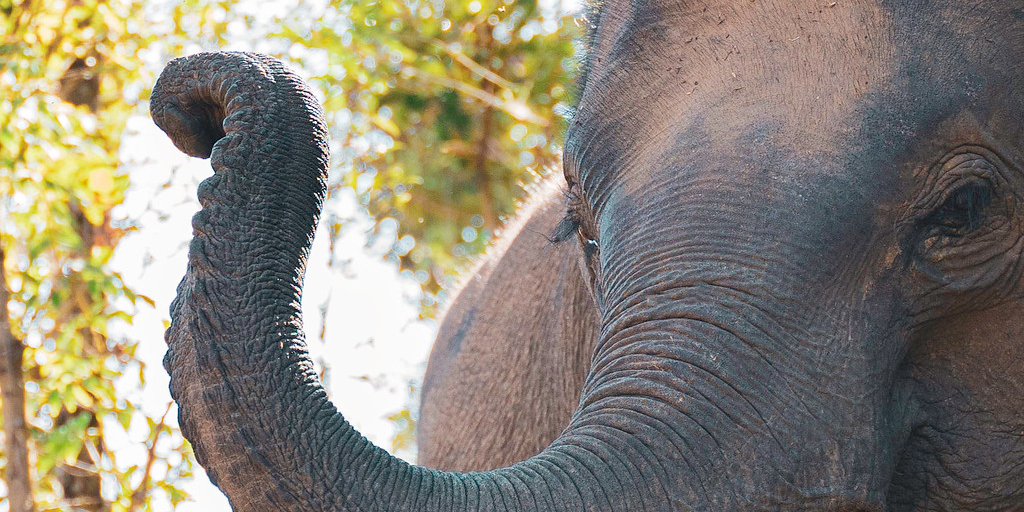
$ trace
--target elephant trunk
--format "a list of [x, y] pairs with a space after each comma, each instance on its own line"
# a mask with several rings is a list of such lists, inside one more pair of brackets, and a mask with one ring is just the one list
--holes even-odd
[[327, 131], [319, 104], [300, 79], [272, 58], [242, 53], [209, 53], [177, 59], [169, 63], [154, 88], [150, 110], [155, 121], [184, 153], [211, 158], [215, 174], [200, 185], [201, 211], [196, 214], [187, 270], [171, 308], [172, 323], [165, 336], [169, 347], [163, 363], [171, 376], [171, 392], [179, 405], [180, 428], [193, 445], [197, 458], [237, 510], [331, 510], [374, 511], [497, 510], [610, 509], [596, 481], [608, 474], [598, 449], [587, 450], [581, 442], [525, 464], [494, 472], [463, 475], [410, 466], [368, 442], [334, 408], [320, 384], [306, 351], [300, 311], [301, 288], [306, 261], [326, 190], [328, 164]]
[[[171, 393], [178, 402], [180, 426], [213, 481], [227, 493], [235, 509], [273, 509], [317, 491], [317, 473], [323, 470], [311, 455], [325, 449], [326, 443], [343, 442], [347, 430], [339, 420], [326, 432], [317, 432], [317, 422], [334, 414], [305, 352], [300, 315], [300, 293], [305, 263], [325, 193], [328, 159], [325, 125], [318, 104], [299, 79], [269, 58], [235, 53], [195, 55], [171, 61], [155, 85], [151, 102], [152, 118], [180, 150], [194, 157], [211, 157], [215, 174], [200, 185], [199, 196], [202, 210], [193, 217], [194, 238], [190, 247], [187, 271], [171, 309], [172, 323], [166, 333], [168, 350], [163, 363], [171, 376]], [[302, 445], [296, 446], [288, 440], [301, 435]]]

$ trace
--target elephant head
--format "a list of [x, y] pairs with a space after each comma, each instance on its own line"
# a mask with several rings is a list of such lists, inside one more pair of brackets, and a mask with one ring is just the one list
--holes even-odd
[[304, 264], [324, 193], [327, 166], [326, 131], [315, 99], [296, 77], [270, 58], [243, 54], [205, 54], [171, 62], [153, 90], [154, 120], [189, 154], [211, 157], [216, 174], [201, 185], [188, 268], [173, 305], [166, 360], [183, 430], [212, 477], [239, 510], [594, 510], [1002, 510], [1018, 507], [1024, 496], [1024, 324], [1021, 320], [1024, 234], [1024, 13], [1018, 1], [891, 0], [714, 2], [607, 0], [595, 8], [580, 102], [566, 134], [564, 168], [570, 196], [566, 230], [580, 239], [579, 259], [602, 318], [590, 369], [570, 425], [541, 454], [506, 468], [471, 474], [411, 467], [371, 444], [350, 426], [324, 395], [305, 352], [299, 306]]

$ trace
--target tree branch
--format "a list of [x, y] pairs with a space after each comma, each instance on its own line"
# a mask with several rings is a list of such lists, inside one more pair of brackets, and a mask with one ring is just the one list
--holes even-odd
[[147, 452], [147, 458], [141, 482], [138, 488], [132, 493], [129, 508], [129, 512], [133, 512], [139, 509], [145, 503], [145, 498], [149, 491], [150, 475], [153, 465], [156, 459], [156, 447], [161, 433], [165, 425], [166, 419], [173, 406], [173, 402], [169, 402], [166, 409], [159, 422], [155, 427], [153, 433], [152, 440]]
[[[403, 73], [420, 80], [458, 91], [496, 109], [501, 110], [517, 120], [534, 124], [543, 127], [548, 126], [549, 121], [531, 110], [524, 100], [517, 99], [505, 100], [496, 96], [493, 92], [465, 82], [434, 74], [417, 68], [413, 66], [404, 66]], [[486, 84], [493, 84], [488, 80]]]
[[[487, 226], [492, 230], [498, 228], [497, 212], [496, 212], [492, 195], [488, 162], [488, 148], [491, 142], [493, 119], [495, 114], [493, 105], [487, 104], [484, 110], [477, 156], [474, 162], [474, 181], [477, 187], [480, 200], [481, 213]], [[493, 96], [495, 84], [483, 78], [480, 88]], [[489, 53], [494, 41], [490, 29], [485, 31], [487, 42], [484, 48]]]

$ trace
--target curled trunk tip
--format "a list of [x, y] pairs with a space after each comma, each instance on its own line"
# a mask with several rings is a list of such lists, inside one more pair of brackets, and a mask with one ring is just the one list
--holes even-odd
[[[169, 137], [178, 149], [190, 156], [209, 159], [215, 143], [226, 135], [224, 126], [225, 116], [226, 90], [242, 82], [251, 81], [254, 76], [270, 77], [265, 64], [257, 55], [238, 52], [211, 52], [177, 58], [169, 62], [155, 84], [151, 97], [150, 112], [154, 121]], [[218, 81], [203, 80], [203, 77], [218, 76]]]

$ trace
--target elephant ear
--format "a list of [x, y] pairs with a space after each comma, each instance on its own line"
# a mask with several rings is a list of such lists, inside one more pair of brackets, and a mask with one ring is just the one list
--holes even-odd
[[576, 408], [589, 367], [600, 325], [598, 313], [577, 264], [579, 250], [575, 237], [556, 244], [548, 235], [565, 217], [565, 193], [560, 176], [541, 183], [515, 219], [506, 225], [499, 239], [465, 281], [442, 320], [423, 382], [417, 437], [420, 463], [430, 467], [464, 471], [477, 471], [507, 466], [539, 453], [563, 432]]

